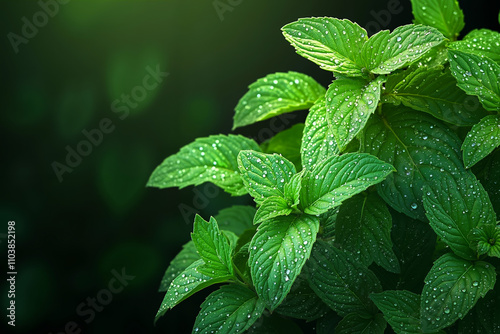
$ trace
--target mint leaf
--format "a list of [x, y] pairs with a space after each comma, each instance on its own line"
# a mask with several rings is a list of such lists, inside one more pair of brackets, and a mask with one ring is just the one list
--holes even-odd
[[463, 172], [460, 177], [451, 177], [443, 172], [439, 179], [424, 188], [424, 195], [423, 200], [429, 223], [439, 237], [452, 249], [454, 253], [463, 258], [469, 260], [473, 260], [477, 259], [476, 253], [471, 246], [471, 242], [468, 237], [471, 230], [484, 224], [495, 224], [496, 216], [487, 193], [471, 172]]
[[192, 333], [203, 334], [214, 333], [215, 330], [220, 333], [225, 333], [230, 334], [244, 332], [254, 324], [256, 320], [260, 318], [265, 308], [265, 304], [260, 300], [254, 292], [245, 287], [234, 284], [222, 286], [222, 287], [208, 296], [201, 306], [201, 310], [196, 319]]
[[292, 211], [292, 209], [284, 198], [277, 196], [272, 196], [267, 198], [266, 198], [257, 211], [254, 220], [253, 224], [259, 224], [274, 217], [283, 216], [289, 215]]
[[349, 254], [339, 250], [324, 241], [318, 240], [313, 248], [310, 259], [306, 265], [309, 284], [316, 293], [326, 304], [340, 315], [345, 316], [352, 312], [359, 312], [366, 315], [374, 314], [376, 309], [369, 297], [371, 293], [383, 291], [377, 277], [366, 267]]
[[466, 168], [469, 168], [473, 166], [492, 152], [496, 147], [500, 146], [500, 115], [492, 115], [484, 117], [478, 124], [473, 126], [471, 130], [467, 135], [462, 145], [464, 163]]
[[474, 54], [480, 56], [485, 56], [496, 62], [500, 64], [500, 33], [498, 32], [487, 29], [476, 29], [467, 34], [461, 41], [455, 41], [448, 46], [453, 49], [462, 51], [470, 54]]
[[473, 248], [478, 251], [476, 252], [480, 255], [486, 254], [491, 257], [496, 257], [500, 258], [500, 225], [486, 224], [476, 228], [472, 229], [470, 238]]
[[382, 316], [383, 315], [379, 313], [369, 318], [367, 318], [356, 313], [349, 314], [340, 321], [335, 330], [335, 334], [383, 334], [387, 325], [387, 323]]
[[378, 293], [369, 295], [371, 299], [375, 304], [383, 313], [386, 320], [397, 334], [415, 334], [422, 333], [421, 329], [420, 312], [420, 296], [411, 292], [403, 290], [401, 291], [392, 291], [389, 290]]
[[360, 57], [359, 53], [363, 45], [368, 38], [366, 31], [357, 24], [345, 19], [341, 20], [335, 18], [324, 17], [320, 18], [303, 18], [289, 24], [285, 25], [282, 29], [284, 36], [296, 50], [298, 54], [317, 64], [323, 69], [351, 76], [363, 76], [362, 67], [358, 65]]
[[205, 263], [201, 259], [194, 262], [172, 281], [163, 300], [155, 318], [155, 322], [169, 310], [195, 293], [211, 285], [228, 281], [232, 276], [228, 276], [213, 278], [199, 272], [197, 269]]
[[160, 283], [159, 292], [165, 292], [168, 288], [173, 280], [181, 273], [190, 265], [195, 261], [201, 259], [197, 252], [194, 243], [190, 241], [183, 245], [183, 249], [179, 252], [171, 262], [164, 275]]
[[500, 65], [488, 58], [455, 50], [449, 50], [450, 68], [453, 75], [457, 81], [457, 85], [468, 94], [478, 96], [480, 102], [486, 110], [495, 111], [500, 111]]
[[286, 201], [290, 207], [296, 209], [300, 202], [300, 193], [302, 185], [302, 179], [304, 174], [304, 170], [300, 172], [295, 174], [294, 174], [290, 180], [285, 184], [284, 191], [284, 197]]
[[[456, 86], [456, 81], [447, 68], [445, 71], [443, 66], [430, 67], [423, 66], [413, 70], [407, 70], [397, 74], [388, 77], [386, 85], [386, 91], [383, 96], [382, 100], [396, 105], [400, 103], [415, 110], [426, 112], [439, 119], [458, 126], [466, 126], [475, 124], [488, 113], [482, 108], [478, 108], [479, 102]], [[475, 101], [478, 105], [470, 104]]]
[[416, 23], [423, 24], [437, 28], [444, 35], [449, 39], [456, 40], [460, 32], [465, 25], [463, 12], [460, 8], [457, 0], [411, 0], [413, 13], [415, 18], [414, 22]]
[[299, 216], [280, 216], [263, 222], [258, 228], [257, 232], [251, 242], [249, 264], [254, 285], [259, 296], [266, 304], [271, 311], [277, 308], [285, 298], [309, 256], [319, 228], [319, 222], [318, 218], [306, 215]]
[[459, 151], [461, 143], [457, 136], [434, 118], [402, 106], [395, 108], [385, 104], [383, 116], [373, 115], [370, 119], [360, 139], [362, 151], [369, 153], [394, 166], [398, 172], [389, 175], [377, 188], [379, 195], [394, 209], [416, 219], [425, 221], [426, 219], [422, 203], [422, 191], [424, 184], [439, 176], [445, 171], [449, 173], [458, 173], [464, 170]]
[[391, 173], [394, 171], [392, 166], [368, 154], [362, 154], [351, 153], [340, 156], [333, 156], [317, 164], [310, 173], [305, 173], [303, 179], [299, 205], [305, 213], [313, 215], [318, 215], [338, 206], [345, 200], [363, 191], [372, 185], [379, 183]]
[[324, 94], [326, 90], [312, 78], [304, 74], [293, 72], [282, 73], [278, 72], [267, 76], [256, 81], [249, 86], [249, 90], [239, 101], [235, 109], [234, 122], [233, 129], [258, 122], [288, 112], [307, 109], [312, 106], [315, 101]]
[[237, 196], [245, 194], [246, 192], [238, 170], [237, 157], [240, 150], [250, 150], [261, 151], [256, 142], [251, 139], [242, 136], [230, 135], [217, 135], [198, 139], [192, 143], [182, 147], [178, 153], [171, 156], [166, 159], [155, 169], [146, 186], [161, 188], [174, 187], [183, 188], [190, 185], [197, 185], [207, 182], [211, 182], [233, 195]]
[[273, 196], [284, 197], [284, 186], [296, 172], [295, 167], [292, 163], [280, 155], [274, 154], [266, 154], [253, 151], [241, 151], [238, 157], [238, 163], [242, 178], [246, 188], [257, 204], [261, 204], [268, 197]]
[[302, 164], [306, 170], [310, 170], [320, 161], [334, 155], [339, 155], [340, 152], [336, 143], [333, 126], [327, 120], [326, 103], [325, 99], [321, 99], [311, 108], [306, 120], [302, 139], [301, 152]]
[[345, 249], [359, 257], [361, 263], [368, 266], [374, 261], [379, 265], [388, 271], [398, 273], [400, 269], [398, 260], [392, 249], [391, 233], [392, 219], [384, 201], [375, 193], [363, 193], [346, 200], [341, 206], [336, 221], [335, 236], [340, 248]]
[[457, 320], [463, 318], [476, 303], [478, 299], [485, 296], [487, 292], [493, 288], [495, 284], [496, 278], [495, 268], [486, 262], [482, 261], [471, 262], [460, 258], [453, 254], [449, 253], [442, 256], [435, 261], [434, 265], [426, 277], [421, 299], [421, 309], [422, 329], [425, 333], [434, 330], [442, 329], [452, 324]]
[[300, 156], [301, 139], [304, 127], [304, 124], [296, 124], [288, 129], [280, 132], [270, 139], [266, 149], [264, 153], [276, 153], [281, 155], [294, 164], [297, 170], [301, 170], [301, 154]]
[[234, 271], [231, 259], [232, 251], [228, 238], [220, 231], [216, 221], [212, 216], [209, 222], [206, 221], [198, 215], [196, 215], [194, 223], [193, 232], [191, 236], [198, 252], [198, 253], [205, 263], [205, 264], [196, 269], [201, 273], [208, 275], [211, 277], [226, 276], [234, 276]]
[[380, 77], [370, 82], [360, 78], [350, 78], [334, 80], [327, 90], [326, 97], [326, 107], [327, 119], [330, 125], [338, 147], [342, 151], [357, 134], [362, 130], [371, 114], [376, 110], [380, 97], [382, 84], [386, 81], [384, 77]]
[[256, 210], [253, 206], [235, 205], [221, 210], [220, 210], [214, 218], [217, 222], [220, 229], [234, 232], [236, 235], [240, 235], [246, 230], [252, 227], [253, 219], [255, 215]]
[[426, 26], [409, 24], [397, 28], [391, 33], [387, 30], [383, 30], [372, 36], [363, 46], [361, 51], [364, 65], [369, 72], [376, 74], [388, 74], [398, 69], [405, 67], [420, 58], [435, 46], [443, 42], [445, 38], [440, 32], [433, 28]]
[[324, 304], [317, 294], [311, 289], [305, 277], [301, 274], [297, 278], [286, 298], [284, 300], [276, 310], [277, 313], [287, 316], [308, 321], [316, 320], [331, 310], [326, 304]]

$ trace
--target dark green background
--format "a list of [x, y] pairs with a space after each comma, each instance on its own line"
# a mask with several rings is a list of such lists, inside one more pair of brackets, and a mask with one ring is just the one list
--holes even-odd
[[[68, 1], [59, 6], [58, 13], [15, 53], [7, 37], [10, 32], [21, 35], [24, 16], [30, 21], [41, 8], [36, 1], [3, 1], [1, 12], [2, 53], [1, 172], [0, 233], [6, 233], [8, 220], [16, 220], [17, 237], [16, 328], [11, 332], [32, 333], [62, 332], [67, 321], [75, 321], [85, 333], [189, 333], [206, 291], [173, 309], [153, 327], [153, 319], [163, 297], [156, 289], [169, 262], [188, 239], [193, 225], [180, 214], [179, 205], [192, 208], [206, 218], [228, 205], [252, 203], [248, 197], [232, 198], [222, 192], [203, 201], [192, 188], [159, 190], [144, 188], [149, 175], [162, 160], [197, 137], [231, 132], [233, 109], [249, 84], [268, 73], [292, 70], [308, 73], [327, 86], [332, 76], [296, 54], [281, 35], [280, 28], [285, 24], [305, 16], [330, 16], [350, 19], [364, 26], [375, 19], [371, 12], [387, 9], [387, 0], [313, 1], [283, 0], [244, 0], [220, 19], [211, 0], [131, 1]], [[54, 160], [64, 164], [67, 145], [74, 149], [85, 138], [81, 131], [96, 129], [103, 118], [109, 118], [115, 127], [72, 172], [63, 174], [63, 182], [59, 182], [52, 167]], [[122, 269], [136, 278], [87, 324], [76, 312], [77, 306], [108, 286], [113, 271]], [[148, 66], [170, 73], [123, 121], [111, 108], [111, 103], [142, 83]], [[466, 17], [466, 31], [479, 27], [497, 28], [498, 7], [479, 0], [462, 4]], [[402, 13], [392, 16], [386, 28], [412, 22], [410, 1], [401, 0]], [[261, 141], [269, 136], [269, 122], [236, 130]], [[1, 284], [2, 310], [7, 304], [5, 279]], [[287, 126], [304, 119], [304, 113], [297, 113]], [[6, 238], [0, 234], [2, 254], [6, 251]], [[195, 189], [203, 194], [213, 189], [201, 186]], [[7, 322], [2, 311], [2, 327]]]

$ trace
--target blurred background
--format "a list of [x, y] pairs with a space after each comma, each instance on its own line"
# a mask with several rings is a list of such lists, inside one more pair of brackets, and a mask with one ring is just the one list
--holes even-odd
[[[234, 198], [205, 186], [160, 190], [145, 187], [149, 174], [167, 157], [198, 137], [231, 132], [234, 106], [253, 81], [270, 73], [293, 70], [309, 74], [327, 87], [332, 76], [296, 54], [281, 35], [280, 27], [301, 17], [326, 16], [352, 19], [372, 33], [377, 29], [390, 29], [412, 21], [410, 1], [404, 0], [301, 1], [297, 0], [183, 0], [143, 1], [92, 0], [84, 1], [43, 0], [39, 1], [3, 1], [0, 22], [2, 41], [0, 139], [2, 146], [0, 208], [0, 246], [6, 269], [7, 221], [16, 221], [17, 280], [16, 285], [16, 328], [7, 327], [4, 313], [1, 326], [14, 333], [113, 333], [190, 333], [200, 304], [209, 292], [201, 292], [170, 311], [154, 327], [153, 320], [164, 294], [156, 291], [169, 262], [189, 239], [195, 211], [206, 218], [233, 204], [252, 204], [249, 197]], [[481, 27], [498, 30], [498, 4], [485, 0], [460, 1], [466, 17], [465, 32]], [[248, 135], [261, 142], [273, 134], [268, 121], [232, 132]], [[282, 130], [304, 120], [306, 114], [299, 112], [278, 124]], [[6, 279], [0, 284], [3, 313], [8, 304]], [[109, 284], [113, 280], [116, 290], [111, 294]], [[121, 286], [112, 278], [122, 276]]]

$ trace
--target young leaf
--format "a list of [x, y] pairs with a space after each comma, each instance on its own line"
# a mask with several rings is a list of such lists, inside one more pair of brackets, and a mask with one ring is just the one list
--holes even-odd
[[346, 249], [353, 254], [359, 256], [360, 262], [368, 266], [374, 261], [379, 265], [388, 271], [398, 273], [400, 269], [398, 260], [392, 249], [392, 243], [390, 234], [392, 223], [391, 215], [384, 202], [375, 192], [366, 194], [362, 193], [347, 200], [341, 205], [337, 216], [335, 229], [336, 241], [342, 249]]
[[400, 68], [407, 66], [421, 57], [435, 46], [443, 42], [445, 38], [440, 32], [433, 28], [428, 26], [408, 24], [397, 28], [391, 33], [387, 30], [383, 30], [372, 36], [363, 46], [361, 52], [363, 59], [363, 63], [367, 70], [374, 74], [388, 74]]
[[449, 39], [456, 40], [460, 32], [465, 25], [463, 12], [460, 8], [457, 0], [411, 0], [413, 13], [415, 19], [414, 22], [417, 23], [435, 27]]
[[301, 139], [304, 127], [304, 124], [295, 124], [290, 128], [286, 130], [280, 132], [270, 139], [267, 147], [264, 153], [276, 153], [281, 155], [294, 164], [297, 170], [301, 170], [301, 154], [300, 156]]
[[189, 242], [183, 245], [183, 249], [179, 252], [171, 262], [164, 275], [160, 283], [159, 292], [165, 292], [168, 288], [173, 280], [181, 273], [190, 265], [195, 261], [200, 259], [200, 257], [193, 242], [189, 240]]
[[244, 184], [248, 191], [254, 198], [255, 202], [260, 205], [268, 197], [275, 196], [284, 197], [284, 186], [296, 172], [295, 167], [292, 163], [283, 157], [276, 154], [270, 155], [252, 151], [241, 151], [238, 157], [238, 163]]
[[257, 211], [253, 222], [255, 225], [279, 216], [285, 216], [289, 215], [292, 211], [292, 209], [287, 202], [283, 197], [275, 196], [270, 197], [266, 198]]
[[305, 174], [303, 178], [299, 207], [301, 207], [305, 213], [313, 215], [318, 215], [338, 206], [345, 200], [363, 191], [372, 185], [379, 183], [395, 170], [391, 165], [383, 162], [375, 157], [368, 154], [362, 154], [350, 153], [339, 156], [333, 156], [317, 164], [311, 173]]
[[455, 41], [448, 46], [453, 49], [480, 56], [485, 56], [496, 62], [500, 64], [500, 33], [498, 32], [487, 29], [481, 29], [477, 30], [474, 30], [469, 33], [460, 41]]
[[422, 189], [425, 183], [440, 175], [445, 171], [449, 173], [458, 173], [464, 170], [459, 151], [461, 143], [457, 136], [434, 118], [402, 106], [393, 108], [385, 104], [383, 117], [374, 114], [370, 119], [360, 139], [362, 150], [376, 156], [383, 161], [392, 164], [398, 172], [389, 175], [377, 188], [379, 195], [392, 207], [396, 210], [404, 213], [410, 217], [425, 221], [425, 214], [422, 203]]
[[319, 218], [307, 215], [293, 216], [281, 216], [262, 222], [250, 244], [250, 252], [249, 265], [251, 269], [251, 275], [258, 295], [264, 301], [271, 311], [277, 308], [287, 295], [309, 256], [319, 228]]
[[387, 325], [387, 323], [382, 315], [383, 314], [378, 313], [369, 318], [364, 317], [356, 313], [349, 314], [340, 321], [335, 330], [335, 334], [383, 334]]
[[477, 253], [471, 246], [471, 241], [468, 236], [472, 229], [485, 224], [495, 224], [496, 216], [487, 193], [471, 172], [463, 172], [459, 178], [451, 177], [445, 173], [441, 174], [439, 180], [436, 180], [424, 188], [424, 195], [423, 200], [429, 223], [439, 237], [452, 249], [454, 253], [463, 258], [469, 260], [473, 260], [477, 259]]
[[493, 288], [495, 284], [496, 278], [495, 268], [486, 262], [482, 261], [471, 262], [460, 258], [453, 254], [449, 253], [442, 256], [437, 260], [425, 279], [425, 284], [422, 292], [421, 301], [421, 308], [422, 330], [426, 333], [430, 331], [442, 329], [452, 324], [457, 320], [463, 318], [476, 303], [478, 299], [485, 296], [487, 292]]
[[254, 292], [245, 287], [233, 284], [223, 286], [218, 290], [209, 295], [206, 300], [202, 303], [200, 312], [196, 319], [192, 333], [195, 334], [205, 334], [214, 333], [214, 329], [219, 333], [223, 333], [228, 334], [244, 332], [254, 324], [256, 320], [260, 318], [265, 308], [265, 304], [260, 300]]
[[471, 243], [473, 247], [477, 252], [480, 255], [486, 254], [491, 257], [495, 257], [500, 258], [500, 225], [486, 224], [488, 225], [483, 225], [479, 228], [474, 228], [471, 232]]
[[367, 315], [376, 314], [376, 309], [369, 297], [371, 293], [381, 292], [382, 290], [379, 280], [371, 271], [345, 252], [341, 251], [325, 242], [318, 239], [313, 249], [310, 260], [306, 263], [309, 284], [319, 297], [331, 308], [336, 311], [339, 315], [344, 316], [352, 312], [356, 312]]
[[476, 95], [485, 109], [492, 111], [500, 111], [500, 65], [488, 58], [466, 53], [461, 51], [453, 50], [449, 50], [450, 68], [453, 75], [457, 81], [457, 85], [469, 95]]
[[339, 155], [340, 152], [337, 146], [332, 125], [327, 121], [326, 102], [324, 99], [320, 99], [311, 109], [306, 119], [304, 130], [302, 138], [301, 153], [302, 164], [304, 169], [311, 170], [318, 162], [334, 155]]
[[333, 131], [333, 135], [340, 150], [342, 152], [352, 139], [362, 130], [371, 114], [376, 110], [380, 98], [381, 90], [381, 86], [385, 79], [384, 77], [379, 77], [370, 82], [360, 78], [335, 79], [330, 86], [326, 94], [326, 107], [327, 119]]
[[298, 110], [302, 110], [310, 108], [317, 99], [325, 94], [325, 89], [312, 78], [304, 74], [292, 72], [286, 73], [274, 73], [260, 79], [250, 85], [249, 90], [239, 101], [235, 109], [234, 122], [233, 129], [258, 122], [285, 113]]
[[172, 281], [163, 300], [155, 318], [155, 322], [169, 310], [195, 293], [211, 285], [226, 282], [232, 277], [228, 276], [213, 278], [199, 272], [197, 269], [205, 263], [201, 259], [194, 262]]
[[240, 235], [246, 230], [252, 227], [253, 219], [257, 210], [253, 206], [235, 205], [228, 208], [222, 209], [214, 218], [217, 222], [221, 230], [226, 230], [234, 232], [236, 235]]
[[500, 146], [500, 115], [491, 115], [485, 117], [477, 124], [473, 126], [471, 130], [467, 135], [462, 145], [464, 163], [466, 168], [469, 168], [473, 166], [479, 161], [491, 153], [496, 147]]
[[322, 17], [324, 18], [303, 18], [289, 24], [285, 25], [282, 29], [284, 36], [296, 50], [298, 54], [308, 59], [317, 64], [323, 69], [351, 76], [359, 76], [363, 75], [362, 66], [357, 65], [360, 61], [360, 50], [368, 38], [366, 30], [362, 28], [357, 24], [345, 19], [341, 20], [334, 18]]
[[237, 157], [240, 150], [249, 150], [260, 151], [258, 144], [251, 139], [242, 136], [230, 135], [217, 135], [198, 139], [191, 143], [181, 148], [179, 152], [167, 158], [155, 169], [148, 182], [147, 186], [160, 188], [175, 187], [183, 188], [190, 185], [197, 185], [207, 182], [211, 182], [233, 195], [238, 196], [246, 193], [238, 168], [237, 161]]
[[379, 293], [369, 295], [371, 299], [375, 304], [383, 313], [386, 320], [397, 334], [417, 334], [422, 333], [421, 329], [420, 312], [420, 296], [411, 292], [403, 290], [399, 291], [392, 290], [394, 291], [387, 290]]
[[191, 235], [193, 241], [200, 256], [205, 263], [205, 264], [196, 269], [201, 273], [208, 275], [211, 277], [226, 276], [234, 276], [234, 271], [231, 259], [232, 249], [226, 236], [220, 231], [216, 221], [212, 216], [209, 222], [206, 221], [198, 215], [196, 215], [194, 223], [193, 232]]
[[326, 304], [324, 304], [317, 294], [311, 289], [307, 281], [304, 277], [304, 275], [299, 275], [296, 280], [287, 296], [276, 310], [277, 313], [287, 316], [308, 321], [316, 320], [331, 310]]
[[397, 74], [388, 77], [386, 85], [386, 93], [384, 93], [382, 100], [396, 105], [400, 103], [415, 110], [426, 112], [437, 118], [452, 124], [460, 126], [467, 126], [475, 124], [483, 117], [488, 114], [483, 108], [479, 107], [479, 101], [474, 97], [469, 96], [462, 90], [456, 86], [456, 81], [448, 69], [445, 71], [443, 66], [430, 67], [423, 66], [413, 70], [407, 70]]
[[302, 185], [302, 179], [304, 174], [304, 170], [300, 172], [295, 174], [294, 174], [290, 180], [285, 184], [284, 191], [284, 198], [288, 204], [289, 207], [293, 208], [297, 208], [300, 202], [300, 193]]

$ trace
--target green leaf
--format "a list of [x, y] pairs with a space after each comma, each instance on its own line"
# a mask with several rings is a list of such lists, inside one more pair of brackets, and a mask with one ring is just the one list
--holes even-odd
[[495, 212], [500, 213], [500, 149], [495, 149], [493, 153], [488, 156], [480, 162], [481, 168], [480, 172], [476, 172], [477, 177], [487, 192], [494, 208]]
[[498, 32], [487, 29], [476, 29], [467, 34], [461, 41], [455, 41], [449, 45], [450, 48], [468, 53], [474, 54], [480, 56], [485, 56], [496, 62], [500, 64], [500, 33]]
[[417, 23], [435, 27], [449, 39], [455, 40], [465, 25], [463, 12], [460, 8], [457, 0], [411, 0], [413, 13], [415, 19], [414, 22]]
[[286, 130], [280, 132], [270, 139], [265, 153], [275, 153], [280, 154], [295, 165], [296, 169], [299, 170], [301, 169], [301, 154], [300, 156], [301, 139], [304, 128], [304, 124], [299, 123], [294, 125], [290, 128]]
[[201, 259], [197, 252], [194, 243], [190, 241], [183, 245], [183, 249], [179, 252], [171, 262], [164, 275], [160, 283], [159, 292], [165, 292], [168, 288], [173, 280], [181, 273], [190, 265], [195, 261]]
[[448, 69], [445, 71], [443, 66], [430, 67], [423, 66], [413, 70], [407, 70], [397, 74], [388, 77], [386, 85], [386, 93], [384, 93], [382, 100], [396, 105], [400, 103], [415, 110], [426, 112], [437, 118], [452, 124], [460, 126], [467, 126], [475, 124], [483, 117], [488, 114], [485, 110], [479, 107], [479, 103], [476, 98], [468, 95], [462, 90], [456, 86], [456, 81]]
[[323, 69], [351, 76], [362, 76], [362, 67], [358, 65], [360, 57], [361, 48], [368, 38], [366, 31], [357, 24], [345, 19], [341, 20], [335, 18], [323, 17], [321, 18], [303, 18], [289, 24], [285, 25], [282, 29], [284, 36], [296, 50], [298, 54], [317, 64]]
[[481, 226], [477, 228], [472, 229], [471, 234], [471, 243], [473, 247], [478, 253], [480, 255], [486, 254], [491, 257], [496, 257], [500, 258], [500, 225], [487, 224]]
[[332, 209], [324, 213], [319, 216], [320, 220], [320, 233], [323, 239], [325, 240], [329, 239], [333, 239], [335, 236], [335, 229], [336, 221], [339, 211], [339, 207]]
[[212, 216], [209, 222], [206, 221], [198, 215], [196, 215], [194, 223], [193, 232], [191, 235], [193, 241], [200, 256], [205, 263], [205, 264], [196, 269], [201, 273], [208, 275], [211, 277], [226, 276], [234, 276], [234, 271], [231, 259], [232, 249], [226, 236], [220, 231], [216, 221]]
[[387, 30], [383, 30], [372, 36], [364, 45], [361, 51], [364, 65], [369, 72], [376, 74], [388, 74], [398, 69], [405, 67], [420, 58], [435, 46], [443, 42], [445, 38], [440, 32], [435, 29], [428, 26], [408, 24], [397, 28], [391, 33]]
[[256, 142], [251, 139], [242, 136], [230, 135], [217, 135], [198, 139], [192, 143], [182, 147], [178, 153], [171, 156], [164, 160], [155, 170], [148, 181], [147, 186], [160, 188], [175, 187], [183, 188], [190, 185], [197, 185], [207, 182], [211, 182], [233, 195], [237, 196], [245, 194], [246, 190], [241, 179], [237, 163], [237, 157], [240, 150], [250, 150], [261, 151]]
[[340, 151], [343, 151], [352, 139], [362, 130], [371, 114], [376, 110], [380, 98], [381, 86], [385, 79], [384, 77], [379, 77], [371, 82], [368, 82], [361, 78], [350, 78], [334, 80], [327, 90], [326, 97], [326, 108], [327, 118]]
[[388, 323], [385, 321], [383, 316], [379, 313], [370, 318], [363, 317], [356, 313], [351, 313], [342, 319], [337, 326], [335, 330], [335, 334], [383, 334]]
[[317, 99], [325, 94], [325, 89], [312, 78], [304, 74], [294, 72], [280, 73], [270, 74], [263, 78], [259, 79], [249, 86], [249, 90], [239, 101], [235, 109], [234, 122], [233, 129], [258, 122], [281, 114], [298, 110], [302, 110], [310, 108]]
[[424, 333], [437, 330], [442, 329], [452, 324], [457, 320], [463, 318], [476, 303], [478, 299], [485, 296], [487, 292], [493, 288], [495, 284], [496, 278], [495, 268], [486, 262], [482, 261], [471, 262], [460, 258], [453, 254], [449, 253], [442, 256], [437, 260], [425, 279], [425, 284], [422, 292], [421, 301], [421, 309], [422, 329]]
[[439, 237], [452, 249], [454, 253], [463, 258], [469, 260], [473, 260], [477, 259], [476, 251], [474, 251], [468, 236], [472, 229], [480, 226], [484, 224], [495, 224], [496, 216], [487, 193], [471, 172], [463, 172], [461, 177], [455, 178], [443, 173], [433, 183], [428, 185], [424, 188], [425, 194], [423, 200], [429, 222], [431, 226]]
[[390, 234], [392, 223], [391, 215], [384, 202], [377, 194], [372, 192], [367, 194], [362, 193], [347, 200], [340, 206], [340, 210], [337, 216], [335, 229], [336, 241], [340, 248], [345, 249], [359, 257], [360, 261], [368, 267], [373, 261], [388, 271], [398, 273], [400, 269], [398, 260], [392, 249], [392, 243]]
[[318, 162], [334, 155], [339, 155], [340, 152], [337, 146], [332, 125], [327, 121], [326, 104], [325, 99], [321, 99], [311, 108], [306, 120], [302, 139], [301, 152], [302, 163], [304, 169], [311, 170]]
[[286, 201], [291, 208], [297, 208], [300, 202], [300, 193], [302, 185], [302, 179], [304, 174], [304, 170], [300, 172], [295, 174], [294, 174], [290, 180], [285, 184], [284, 191], [284, 197]]
[[309, 256], [319, 228], [319, 219], [308, 215], [299, 216], [281, 216], [262, 222], [250, 244], [250, 252], [249, 265], [251, 269], [251, 275], [258, 295], [264, 301], [271, 311], [277, 308], [287, 295]]
[[357, 261], [351, 256], [339, 250], [323, 241], [318, 240], [313, 249], [310, 260], [306, 263], [309, 285], [324, 302], [341, 316], [345, 316], [352, 312], [358, 312], [369, 315], [375, 314], [376, 309], [369, 297], [371, 293], [383, 291], [377, 277], [367, 268]]
[[231, 276], [212, 278], [199, 272], [197, 269], [205, 263], [201, 259], [194, 262], [172, 281], [163, 300], [155, 318], [155, 322], [169, 310], [195, 293], [209, 286], [216, 284], [225, 282], [229, 280]]
[[477, 124], [473, 126], [471, 130], [467, 135], [462, 145], [464, 163], [467, 169], [471, 167], [491, 153], [496, 147], [500, 146], [500, 115], [491, 115], [485, 117]]
[[420, 296], [411, 292], [403, 290], [399, 291], [392, 290], [394, 291], [387, 290], [379, 293], [369, 295], [371, 299], [375, 304], [383, 313], [386, 320], [397, 334], [415, 334], [422, 333], [421, 329], [420, 312]]
[[280, 155], [274, 154], [265, 154], [253, 151], [241, 151], [238, 157], [238, 163], [242, 178], [246, 188], [257, 204], [262, 204], [265, 199], [272, 196], [284, 197], [284, 186], [292, 177], [296, 173], [295, 166], [289, 161]]
[[252, 227], [253, 219], [257, 210], [253, 206], [235, 205], [221, 210], [214, 218], [217, 222], [221, 230], [228, 230], [233, 232], [237, 235], [241, 235], [244, 231]]
[[223, 333], [228, 334], [244, 332], [254, 324], [261, 316], [265, 308], [265, 304], [260, 300], [254, 292], [245, 287], [233, 284], [223, 286], [218, 290], [209, 295], [206, 300], [202, 303], [200, 312], [196, 319], [192, 333], [195, 334], [203, 334], [214, 333], [214, 329], [219, 333]]
[[466, 53], [461, 51], [453, 50], [449, 50], [450, 68], [453, 75], [457, 81], [457, 85], [468, 94], [478, 96], [480, 102], [486, 110], [495, 111], [500, 111], [500, 65], [488, 58]]
[[287, 296], [276, 310], [277, 313], [290, 317], [298, 319], [302, 319], [308, 321], [316, 320], [331, 310], [326, 304], [324, 304], [317, 294], [311, 289], [304, 275], [299, 275], [296, 280]]
[[300, 202], [300, 205], [305, 213], [314, 215], [318, 215], [338, 206], [345, 200], [363, 191], [372, 185], [379, 183], [391, 173], [394, 171], [393, 167], [368, 154], [362, 154], [350, 153], [339, 156], [333, 156], [317, 164], [310, 173], [306, 173], [303, 178]]
[[410, 217], [425, 221], [426, 219], [422, 203], [422, 191], [424, 184], [445, 172], [452, 173], [457, 173], [464, 170], [459, 149], [462, 141], [448, 128], [429, 115], [423, 114], [402, 106], [396, 108], [384, 105], [383, 116], [373, 115], [370, 119], [360, 140], [362, 151], [369, 153], [394, 166], [398, 172], [389, 175], [377, 188], [379, 195], [392, 207], [396, 210], [404, 213]]
[[257, 211], [254, 220], [253, 224], [259, 224], [263, 222], [279, 216], [285, 216], [289, 215], [292, 211], [292, 209], [287, 202], [283, 197], [275, 196], [270, 197], [266, 198]]

